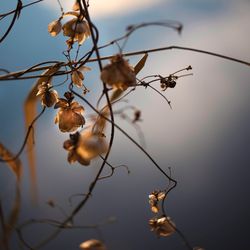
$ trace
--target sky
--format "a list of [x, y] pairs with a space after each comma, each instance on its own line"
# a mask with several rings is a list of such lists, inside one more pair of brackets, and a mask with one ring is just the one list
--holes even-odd
[[[248, 229], [250, 215], [249, 188], [249, 155], [250, 145], [249, 136], [250, 114], [249, 102], [250, 92], [250, 74], [249, 67], [210, 56], [179, 50], [174, 50], [151, 54], [139, 77], [152, 74], [167, 75], [190, 64], [193, 68], [193, 76], [178, 79], [176, 87], [163, 93], [172, 101], [172, 111], [161, 97], [148, 89], [138, 89], [128, 97], [129, 102], [142, 111], [142, 121], [140, 125], [146, 141], [146, 149], [165, 170], [171, 165], [172, 174], [178, 181], [178, 186], [167, 199], [167, 211], [169, 215], [194, 246], [202, 246], [205, 250], [238, 249], [246, 249], [249, 244]], [[249, 49], [250, 37], [248, 33], [250, 4], [248, 0], [232, 1], [200, 1], [196, 0], [156, 1], [109, 1], [108, 5], [104, 1], [92, 0], [90, 4], [90, 13], [99, 30], [102, 44], [122, 35], [128, 25], [147, 21], [168, 20], [177, 20], [185, 24], [182, 34], [178, 35], [174, 31], [159, 27], [151, 27], [140, 30], [131, 37], [124, 51], [132, 51], [174, 45], [207, 50], [250, 61]], [[151, 250], [156, 249], [185, 249], [177, 235], [159, 239], [149, 231], [147, 220], [153, 216], [149, 208], [147, 197], [150, 192], [165, 185], [165, 180], [144, 155], [117, 131], [114, 148], [110, 160], [114, 165], [127, 164], [131, 172], [128, 176], [124, 169], [118, 169], [112, 178], [99, 183], [93, 197], [84, 210], [76, 219], [79, 224], [96, 223], [112, 216], [117, 218], [116, 222], [103, 227], [100, 235], [93, 230], [73, 231], [64, 233], [44, 249], [78, 249], [78, 244], [89, 238], [102, 238], [110, 249], [132, 250], [139, 249]], [[60, 133], [57, 126], [52, 123], [56, 112], [52, 110], [44, 115], [36, 126], [36, 143], [39, 198], [39, 203], [35, 206], [31, 206], [29, 177], [25, 152], [21, 158], [24, 164], [24, 173], [22, 185], [22, 207], [20, 222], [30, 217], [41, 218], [61, 218], [58, 212], [45, 204], [48, 199], [55, 199], [67, 212], [71, 209], [67, 200], [70, 195], [85, 191], [98, 169], [98, 162], [87, 168], [76, 165], [71, 166], [66, 163], [66, 153], [61, 146], [67, 136]], [[50, 37], [47, 32], [47, 24], [59, 17], [60, 11], [56, 1], [44, 1], [43, 3], [25, 10], [7, 39], [0, 47], [0, 67], [15, 70], [23, 69], [41, 61], [57, 59], [63, 60], [62, 52], [65, 47], [65, 38], [61, 35], [55, 38]], [[24, 136], [23, 103], [27, 94], [33, 83], [32, 81], [11, 82], [0, 82], [0, 110], [1, 114], [0, 133], [0, 141], [14, 151], [18, 151]], [[5, 201], [7, 210], [12, 198], [14, 180], [8, 169], [1, 163], [0, 173], [1, 199]], [[86, 84], [98, 90], [99, 77], [96, 73], [96, 65], [88, 65], [94, 68], [86, 77]], [[31, 234], [34, 242], [40, 238], [41, 232], [48, 233], [48, 227], [36, 227], [27, 230], [27, 235]], [[117, 117], [117, 123], [127, 130], [134, 138], [139, 138], [134, 129]], [[102, 56], [117, 53], [116, 46], [102, 51]], [[0, 3], [0, 9], [8, 10], [11, 3]], [[128, 58], [133, 66], [141, 57]], [[93, 90], [88, 99], [94, 101], [97, 95]], [[62, 1], [62, 5], [66, 9], [70, 1]], [[12, 247], [18, 249], [14, 238]], [[91, 42], [86, 41], [86, 51]]]

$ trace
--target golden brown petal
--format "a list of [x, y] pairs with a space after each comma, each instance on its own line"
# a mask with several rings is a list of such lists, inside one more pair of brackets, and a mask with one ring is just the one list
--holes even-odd
[[73, 150], [69, 152], [68, 155], [68, 159], [67, 159], [70, 164], [71, 164], [77, 161], [77, 155], [74, 150]]
[[87, 250], [106, 250], [106, 248], [104, 244], [99, 240], [93, 239], [89, 239], [91, 240], [88, 240], [80, 244], [80, 249]]
[[155, 232], [158, 236], [162, 236], [166, 237], [169, 236], [175, 232], [175, 224], [171, 221], [169, 217], [162, 217], [158, 219], [156, 218], [149, 220], [149, 224], [151, 227], [151, 231], [155, 231]]
[[83, 116], [80, 114], [75, 112], [70, 109], [60, 109], [56, 117], [56, 120], [59, 124], [59, 129], [63, 132], [72, 132], [74, 131], [81, 126], [82, 126], [85, 124], [85, 120]]
[[74, 11], [79, 11], [80, 9], [80, 7], [78, 1], [75, 1], [75, 2], [72, 8]]
[[73, 141], [69, 139], [70, 140], [66, 140], [63, 145], [63, 148], [69, 151], [73, 149], [74, 147]]
[[59, 34], [61, 32], [62, 26], [60, 20], [54, 20], [56, 21], [52, 21], [48, 26], [48, 32], [49, 32], [51, 36], [55, 36]]
[[56, 103], [54, 107], [55, 109], [60, 108], [67, 108], [69, 105], [67, 101], [68, 100], [62, 99], [64, 98], [59, 98], [57, 103]]
[[127, 61], [123, 59], [119, 54], [111, 59], [111, 63], [105, 66], [102, 71], [101, 74], [101, 80], [115, 88], [123, 90], [126, 90], [128, 87], [137, 85], [136, 84], [136, 78], [135, 74], [133, 70], [129, 65]]
[[95, 134], [94, 134], [90, 131], [85, 131], [81, 134], [81, 138], [78, 145], [77, 150], [78, 155], [85, 159], [89, 159], [90, 160], [101, 154], [106, 152], [108, 147], [107, 146], [105, 139], [99, 135]]
[[154, 205], [151, 207], [151, 211], [154, 213], [158, 213], [159, 211], [159, 210], [158, 206]]
[[77, 102], [72, 102], [70, 106], [70, 107], [74, 112], [79, 113], [83, 113], [84, 109], [83, 106], [82, 106]]
[[75, 70], [77, 71], [73, 71], [72, 76], [72, 81], [76, 86], [81, 87], [82, 87], [84, 78], [84, 74], [83, 76], [82, 72]]
[[44, 106], [51, 107], [56, 103], [58, 99], [58, 95], [56, 91], [54, 90], [50, 90], [52, 91], [46, 91], [42, 96], [42, 105]]

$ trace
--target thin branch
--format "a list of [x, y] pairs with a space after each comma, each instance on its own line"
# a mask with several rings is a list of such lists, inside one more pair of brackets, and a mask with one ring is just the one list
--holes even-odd
[[[190, 51], [198, 53], [205, 54], [213, 56], [220, 58], [238, 63], [245, 65], [250, 66], [250, 62], [249, 62], [239, 59], [208, 51], [197, 49], [187, 47], [177, 46], [169, 46], [167, 47], [162, 47], [153, 49], [143, 50], [131, 52], [123, 53], [122, 56], [127, 57], [145, 54], [146, 53], [152, 53], [162, 51], [171, 50], [173, 49]], [[10, 77], [15, 77], [15, 75], [22, 74], [27, 70], [23, 70], [21, 71], [13, 72], [9, 74], [4, 75], [0, 75], [0, 81], [7, 80], [14, 80], [23, 79], [21, 78], [16, 78], [14, 79]], [[34, 69], [30, 70], [29, 73], [31, 72], [35, 72], [48, 69], [51, 67], [49, 66], [43, 66], [45, 67], [41, 67]], [[114, 55], [110, 55], [108, 56], [100, 57], [99, 60], [104, 61], [102, 60], [107, 60], [111, 59]], [[98, 59], [96, 58], [89, 58], [88, 63], [98, 61]], [[62, 66], [69, 66], [69, 64], [68, 63], [64, 63], [64, 65], [62, 61]], [[35, 76], [32, 76], [32, 78], [38, 78], [41, 76], [39, 75]], [[69, 71], [70, 72], [65, 72], [65, 74], [71, 72]], [[56, 75], [54, 76], [58, 75], [60, 74], [54, 74]], [[80, 61], [80, 65], [82, 65]]]

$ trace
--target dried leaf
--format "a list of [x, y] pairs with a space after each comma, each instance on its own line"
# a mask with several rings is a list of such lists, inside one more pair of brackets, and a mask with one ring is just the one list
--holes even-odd
[[20, 184], [17, 180], [16, 188], [15, 201], [13, 205], [7, 222], [5, 221], [4, 216], [3, 210], [0, 202], [0, 212], [2, 228], [2, 235], [0, 240], [0, 247], [2, 242], [2, 245], [3, 243], [4, 249], [9, 249], [8, 244], [9, 246], [9, 239], [10, 241], [12, 231], [14, 230], [19, 216], [21, 204], [21, 199]]
[[[14, 229], [17, 222], [19, 216], [21, 200], [20, 187], [20, 183], [22, 172], [22, 166], [21, 161], [17, 157], [16, 160], [14, 155], [0, 143], [0, 157], [4, 160], [6, 160], [6, 164], [8, 165], [15, 175], [17, 179], [16, 188], [15, 201], [12, 208], [7, 222], [5, 224], [5, 221], [3, 217], [1, 218], [2, 222], [3, 230], [3, 234], [2, 241], [4, 245], [8, 246], [8, 242], [10, 238], [11, 234]], [[14, 159], [11, 162], [10, 159]], [[0, 216], [3, 216], [2, 212]]]
[[[60, 64], [56, 64], [50, 68], [42, 73], [41, 77], [38, 80], [29, 93], [25, 101], [24, 105], [25, 125], [26, 131], [27, 131], [30, 125], [36, 116], [37, 112], [37, 108], [36, 106], [37, 102], [39, 99], [37, 95], [38, 87], [40, 85], [44, 82], [49, 82], [53, 76], [60, 68]], [[26, 143], [28, 160], [29, 167], [31, 179], [32, 191], [33, 198], [35, 198], [36, 192], [36, 171], [35, 158], [35, 154], [33, 146], [34, 145], [32, 136], [29, 136]]]
[[21, 204], [21, 196], [20, 187], [19, 183], [17, 183], [16, 188], [15, 202], [14, 203], [9, 216], [8, 220], [8, 224], [6, 226], [6, 233], [7, 239], [9, 239], [13, 230], [14, 230], [16, 224], [19, 216]]
[[142, 69], [145, 65], [146, 61], [148, 57], [148, 56], [147, 52], [143, 57], [136, 65], [134, 68], [134, 72], [136, 76]]
[[[6, 163], [10, 168], [16, 176], [17, 180], [20, 181], [22, 172], [22, 166], [21, 162], [18, 158], [12, 161], [6, 161]], [[0, 143], [0, 158], [4, 159], [2, 160], [7, 160], [12, 159], [14, 158], [13, 154]]]
[[111, 103], [119, 98], [124, 91], [120, 89], [115, 89], [112, 93], [111, 98], [110, 96], [110, 101]]

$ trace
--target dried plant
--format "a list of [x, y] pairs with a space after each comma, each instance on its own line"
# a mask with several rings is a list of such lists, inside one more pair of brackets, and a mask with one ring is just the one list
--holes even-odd
[[[180, 33], [182, 29], [182, 24], [176, 21], [152, 22], [129, 26], [124, 35], [100, 47], [98, 29], [91, 20], [88, 7], [92, 3], [85, 0], [77, 0], [68, 13], [64, 11], [59, 1], [61, 12], [57, 20], [49, 21], [48, 32], [53, 38], [61, 33], [66, 39], [65, 61], [43, 62], [26, 69], [15, 72], [10, 72], [1, 69], [0, 81], [20, 80], [33, 78], [37, 79], [24, 104], [24, 111], [26, 127], [26, 134], [19, 151], [15, 154], [11, 153], [7, 148], [0, 143], [0, 161], [8, 166], [17, 177], [17, 184], [15, 201], [7, 222], [0, 202], [0, 215], [2, 228], [1, 249], [10, 249], [9, 241], [14, 229], [17, 233], [22, 249], [39, 249], [48, 244], [53, 240], [65, 229], [81, 228], [83, 230], [89, 227], [97, 229], [108, 222], [87, 226], [76, 226], [74, 219], [79, 212], [83, 210], [93, 193], [97, 183], [103, 179], [111, 178], [118, 167], [125, 167], [129, 171], [126, 165], [114, 166], [109, 162], [109, 158], [115, 136], [115, 131], [119, 131], [149, 159], [154, 167], [166, 178], [166, 185], [160, 188], [155, 182], [156, 189], [149, 194], [150, 211], [156, 216], [151, 219], [147, 218], [151, 231], [155, 232], [158, 237], [168, 237], [176, 233], [184, 243], [184, 249], [203, 249], [192, 245], [185, 235], [170, 218], [167, 213], [165, 204], [172, 191], [178, 183], [169, 171], [161, 167], [145, 148], [144, 143], [140, 144], [115, 121], [117, 116], [128, 122], [135, 127], [141, 141], [144, 141], [143, 135], [140, 125], [143, 115], [143, 110], [138, 109], [134, 103], [130, 106], [126, 104], [122, 109], [115, 109], [117, 103], [122, 104], [126, 97], [141, 87], [155, 91], [171, 108], [171, 103], [164, 94], [170, 88], [175, 88], [179, 78], [189, 76], [193, 73], [182, 73], [193, 69], [190, 65], [165, 76], [156, 73], [139, 78], [138, 73], [142, 71], [151, 52], [176, 49], [181, 50], [186, 50], [210, 55], [233, 61], [245, 65], [250, 66], [249, 62], [207, 51], [191, 48], [176, 46], [164, 47], [126, 53], [125, 49], [127, 41], [131, 35], [139, 29], [151, 26], [161, 26], [170, 28]], [[38, 120], [42, 118], [45, 110], [49, 112], [55, 108], [57, 112], [54, 122], [58, 125], [58, 131], [69, 134], [69, 138], [57, 146], [65, 148], [65, 162], [72, 164], [78, 163], [82, 165], [91, 167], [92, 163], [95, 159], [101, 159], [99, 170], [90, 185], [86, 193], [79, 194], [81, 201], [67, 214], [53, 199], [46, 203], [52, 208], [58, 208], [66, 216], [60, 221], [49, 219], [29, 220], [17, 224], [21, 203], [21, 195], [20, 186], [22, 167], [19, 157], [27, 148], [28, 160], [35, 198], [36, 192], [36, 166], [33, 131]], [[100, 97], [97, 103], [90, 102], [86, 95], [97, 90], [86, 88], [84, 79], [90, 69], [86, 64], [96, 62], [99, 68], [100, 81], [103, 89], [98, 93]], [[30, 239], [23, 236], [23, 230], [27, 227], [31, 227], [35, 224], [45, 224], [53, 226], [54, 231], [46, 238], [34, 245], [30, 243]], [[0, 15], [0, 21], [8, 16], [13, 15], [12, 21], [0, 39], [0, 43], [5, 41], [15, 24], [23, 9], [42, 1], [35, 1], [25, 5], [18, 0], [16, 8], [9, 12]], [[103, 250], [108, 249], [101, 240], [89, 239], [80, 244], [80, 249]], [[110, 56], [101, 56], [100, 51], [104, 48], [118, 44], [118, 53]], [[54, 80], [61, 76], [66, 77], [63, 83], [64, 97], [60, 95]], [[87, 39], [92, 40], [92, 48], [84, 55], [81, 49]], [[129, 64], [128, 58], [136, 55], [143, 55], [136, 65]], [[43, 108], [37, 115], [37, 102]], [[111, 169], [111, 174], [105, 175], [105, 168]], [[129, 114], [129, 110], [133, 110], [133, 118]], [[109, 63], [103, 63], [109, 58]], [[87, 109], [93, 112], [88, 114]], [[69, 21], [66, 17], [70, 17]]]

